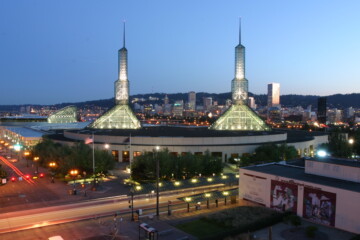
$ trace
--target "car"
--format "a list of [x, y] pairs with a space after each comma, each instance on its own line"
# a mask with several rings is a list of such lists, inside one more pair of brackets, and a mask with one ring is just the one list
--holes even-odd
[[19, 161], [17, 160], [19, 159], [12, 158], [14, 159], [9, 159], [9, 161], [14, 163]]

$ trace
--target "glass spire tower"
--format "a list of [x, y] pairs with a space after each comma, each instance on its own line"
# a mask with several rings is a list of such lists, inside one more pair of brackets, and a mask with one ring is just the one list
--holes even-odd
[[118, 79], [114, 82], [115, 102], [115, 106], [106, 112], [89, 126], [89, 128], [98, 129], [137, 129], [141, 128], [140, 122], [136, 117], [132, 110], [129, 106], [129, 92], [128, 69], [128, 52], [125, 46], [125, 23], [124, 21], [123, 40], [123, 46], [118, 52]]
[[235, 77], [232, 81], [231, 92], [232, 90], [232, 98], [233, 104], [247, 104], [248, 94], [248, 81], [245, 77], [245, 48], [241, 43], [241, 22], [239, 25], [239, 43], [235, 48]]
[[232, 104], [228, 110], [224, 114], [220, 116], [214, 124], [210, 126], [210, 129], [217, 130], [225, 130], [248, 131], [269, 131], [270, 129], [262, 119], [247, 105], [248, 99], [248, 81], [245, 77], [245, 47], [241, 43], [241, 23], [240, 21], [239, 30], [239, 44], [235, 48], [235, 76], [231, 83], [232, 100]]
[[115, 88], [114, 86], [115, 94], [115, 103], [118, 104], [128, 104], [129, 98], [129, 91], [128, 70], [128, 53], [126, 48], [125, 47], [125, 21], [124, 23], [123, 42], [123, 46], [118, 52], [118, 78], [115, 82]]

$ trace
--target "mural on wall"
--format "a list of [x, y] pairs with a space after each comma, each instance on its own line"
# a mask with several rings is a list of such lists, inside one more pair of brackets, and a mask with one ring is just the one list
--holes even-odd
[[336, 194], [324, 191], [318, 189], [314, 189], [306, 187], [304, 187], [304, 200], [303, 213], [303, 217], [317, 223], [320, 223], [326, 225], [335, 226], [335, 216], [336, 198]]
[[298, 190], [298, 186], [290, 183], [273, 180], [271, 180], [271, 200], [270, 207], [279, 211], [291, 211], [295, 213], [297, 212], [297, 206]]

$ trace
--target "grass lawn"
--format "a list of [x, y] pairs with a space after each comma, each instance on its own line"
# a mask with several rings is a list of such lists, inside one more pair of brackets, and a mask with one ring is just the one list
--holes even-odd
[[226, 228], [216, 225], [217, 224], [207, 222], [200, 219], [199, 219], [185, 223], [177, 225], [175, 226], [178, 228], [183, 231], [188, 233], [200, 239], [202, 239], [211, 236], [220, 232], [225, 232], [232, 228]]
[[268, 208], [262, 207], [254, 207], [242, 206], [217, 212], [195, 220], [181, 224], [176, 225], [176, 227], [200, 239], [221, 239], [228, 236], [236, 234], [254, 231], [274, 224], [283, 220], [284, 213], [280, 213]]

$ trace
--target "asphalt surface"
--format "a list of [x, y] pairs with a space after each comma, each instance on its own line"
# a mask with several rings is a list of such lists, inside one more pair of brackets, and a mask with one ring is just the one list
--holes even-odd
[[[168, 238], [163, 237], [160, 239], [180, 239], [184, 237], [192, 238], [186, 234], [167, 224], [166, 221], [154, 219], [152, 214], [148, 214], [149, 211], [145, 211], [147, 215], [140, 217], [140, 222], [132, 222], [129, 213], [116, 211], [114, 209], [125, 208], [129, 204], [124, 200], [122, 208], [120, 205], [113, 207], [119, 202], [114, 202], [112, 207], [109, 207], [108, 213], [118, 212], [118, 216], [115, 222], [113, 218], [100, 217], [95, 208], [101, 208], [97, 203], [91, 204], [86, 208], [77, 209], [84, 215], [94, 215], [90, 220], [85, 220], [68, 223], [62, 223], [60, 220], [57, 225], [48, 226], [48, 222], [38, 220], [45, 216], [51, 216], [55, 220], [58, 216], [59, 212], [53, 212], [54, 209], [60, 209], [65, 211], [61, 213], [70, 216], [75, 214], [76, 206], [73, 211], [70, 205], [75, 204], [83, 204], [87, 202], [96, 201], [102, 201], [96, 199], [114, 196], [122, 196], [127, 198], [127, 193], [129, 193], [129, 187], [123, 184], [123, 179], [128, 177], [124, 165], [117, 166], [121, 169], [114, 171], [117, 178], [101, 183], [101, 188], [96, 191], [91, 191], [92, 184], [87, 185], [83, 188], [79, 185], [75, 185], [78, 195], [70, 195], [69, 193], [74, 187], [56, 180], [52, 184], [50, 176], [46, 169], [38, 167], [39, 172], [45, 173], [45, 177], [41, 178], [25, 180], [25, 175], [35, 176], [36, 166], [31, 163], [24, 160], [9, 164], [6, 158], [0, 157], [1, 164], [9, 172], [9, 179], [16, 176], [16, 181], [10, 181], [0, 187], [0, 212], [1, 214], [0, 223], [17, 231], [10, 233], [4, 233], [0, 234], [0, 239], [46, 239], [51, 236], [56, 235], [61, 235], [65, 239], [105, 239], [116, 236], [120, 239], [138, 239], [139, 229], [138, 230], [139, 223], [146, 221], [151, 223]], [[178, 217], [183, 218], [182, 211], [191, 216], [192, 213], [187, 213], [185, 206], [172, 209], [175, 220]], [[21, 230], [21, 227], [16, 228], [17, 225], [34, 222], [32, 230]], [[159, 200], [163, 201], [161, 212], [167, 215], [167, 197], [165, 196]], [[154, 205], [155, 199], [143, 199], [145, 206], [147, 201]], [[134, 204], [139, 204], [140, 200], [136, 200]], [[116, 221], [116, 230], [113, 228]], [[22, 177], [21, 182], [18, 177]]]

